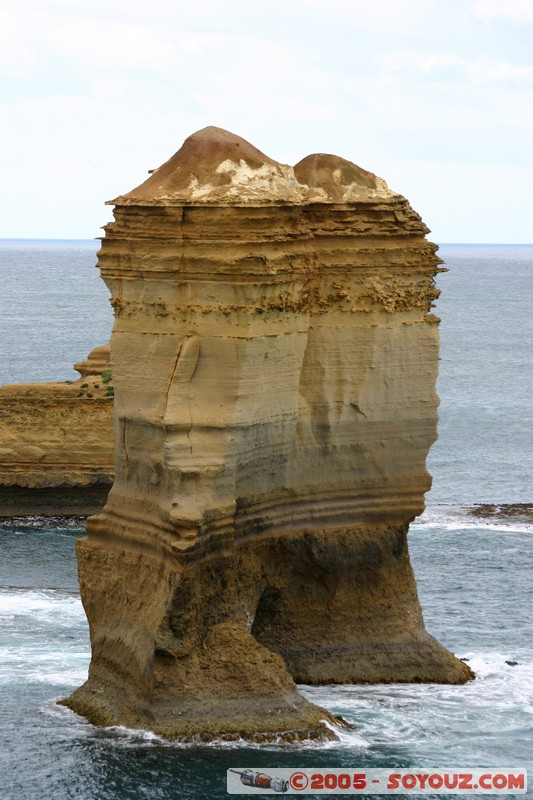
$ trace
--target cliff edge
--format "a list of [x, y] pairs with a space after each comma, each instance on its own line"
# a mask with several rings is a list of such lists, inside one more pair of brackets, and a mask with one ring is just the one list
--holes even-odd
[[382, 179], [339, 157], [315, 153], [292, 167], [275, 162], [241, 138], [217, 128], [207, 128], [188, 138], [180, 150], [142, 185], [115, 200], [114, 222], [106, 226], [99, 257], [101, 274], [111, 292], [116, 319], [111, 342], [115, 391], [116, 478], [103, 513], [90, 518], [78, 551], [81, 596], [90, 624], [92, 655], [89, 678], [65, 703], [97, 724], [121, 724], [175, 736], [307, 737], [327, 734], [327, 714], [299, 696], [295, 683], [406, 681], [464, 682], [473, 673], [425, 631], [407, 546], [408, 523], [422, 511], [430, 480], [424, 462], [437, 430], [438, 321], [431, 313], [439, 261], [424, 224], [405, 198], [391, 191]]

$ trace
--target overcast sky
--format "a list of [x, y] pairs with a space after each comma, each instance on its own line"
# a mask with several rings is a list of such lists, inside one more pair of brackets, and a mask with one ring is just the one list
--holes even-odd
[[405, 195], [431, 228], [436, 242], [533, 242], [533, 0], [85, 0], [0, 0], [1, 140], [3, 187], [0, 214], [0, 237], [94, 238], [112, 214], [103, 202], [133, 188], [177, 150], [189, 133], [211, 124], [239, 133], [277, 161], [293, 164], [312, 151], [338, 154], [385, 178], [391, 188]]

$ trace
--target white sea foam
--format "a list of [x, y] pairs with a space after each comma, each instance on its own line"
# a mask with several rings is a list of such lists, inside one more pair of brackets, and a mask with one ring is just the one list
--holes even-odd
[[28, 680], [46, 684], [57, 685], [74, 688], [79, 686], [87, 680], [88, 670], [87, 666], [74, 669], [70, 668], [63, 671], [59, 670], [51, 672], [43, 673], [36, 672], [32, 673], [28, 673]]
[[183, 740], [162, 737], [147, 730], [139, 730], [118, 726], [99, 729], [98, 735], [113, 740], [116, 745], [126, 748], [142, 745], [152, 746], [156, 745], [177, 748], [198, 748], [238, 750], [243, 748], [260, 750], [262, 752], [266, 750], [325, 750], [329, 749], [336, 750], [344, 744], [354, 747], [354, 734], [350, 740], [345, 737], [344, 730], [339, 728], [334, 728], [324, 720], [326, 726], [331, 728], [339, 738], [338, 740], [325, 739], [312, 739], [295, 742], [287, 742], [282, 735], [272, 741], [266, 742], [254, 742], [242, 738], [234, 739], [219, 738], [206, 742], [199, 737]]
[[533, 523], [526, 521], [522, 518], [517, 518], [493, 515], [479, 516], [474, 516], [467, 507], [447, 505], [435, 505], [427, 508], [411, 525], [411, 530], [424, 529], [468, 530], [477, 529], [498, 532], [533, 533]]
[[[86, 681], [90, 656], [89, 647], [85, 650], [69, 649], [67, 642], [62, 650], [50, 649], [56, 646], [56, 642], [44, 640], [33, 645], [20, 646], [12, 645], [0, 648], [0, 685], [12, 684], [17, 685], [35, 683], [74, 687]], [[75, 647], [80, 646], [75, 642]]]
[[405, 744], [428, 752], [437, 751], [444, 736], [455, 741], [459, 752], [461, 739], [466, 731], [478, 731], [480, 735], [494, 736], [494, 717], [498, 718], [499, 731], [515, 734], [531, 725], [530, 717], [533, 713], [533, 659], [515, 666], [506, 663], [506, 655], [500, 652], [470, 653], [467, 661], [477, 675], [475, 680], [459, 686], [438, 684], [394, 684], [300, 687], [304, 695], [311, 701], [341, 715], [354, 726], [353, 730], [343, 730], [339, 736], [341, 745], [356, 749], [380, 746], [396, 748]]
[[17, 536], [34, 535], [36, 531], [41, 531], [52, 530], [56, 534], [83, 532], [85, 529], [85, 520], [83, 517], [75, 516], [66, 517], [62, 516], [58, 517], [45, 517], [36, 515], [19, 517], [15, 516], [0, 519], [0, 530], [8, 530]]
[[0, 590], [0, 623], [3, 629], [2, 644], [0, 648], [0, 685], [45, 684], [73, 687], [86, 680], [90, 654], [86, 619], [79, 597], [57, 590], [39, 590], [17, 589]]
[[57, 590], [45, 590], [39, 591], [23, 589], [2, 589], [0, 593], [0, 617], [18, 617], [26, 615], [41, 619], [51, 617], [55, 625], [64, 623], [71, 624], [74, 618], [82, 620], [85, 616], [80, 599], [77, 595], [69, 595]]
[[[428, 758], [441, 751], [443, 739], [449, 740], [448, 750], [459, 757], [461, 753], [461, 742], [467, 731], [480, 737], [494, 736], [494, 718], [498, 719], [498, 734], [516, 738], [531, 728], [533, 709], [533, 657], [514, 666], [506, 664], [506, 654], [499, 652], [471, 652], [465, 656], [476, 673], [477, 679], [461, 686], [430, 684], [403, 684], [316, 686], [300, 686], [300, 690], [311, 701], [343, 717], [353, 725], [352, 729], [334, 728], [338, 741], [257, 744], [245, 741], [183, 742], [165, 738], [146, 730], [137, 730], [119, 726], [102, 729], [88, 728], [92, 736], [107, 739], [117, 747], [131, 748], [161, 746], [185, 748], [197, 746], [230, 749], [244, 748], [306, 750], [336, 750], [340, 748], [362, 753], [370, 749], [393, 748], [401, 754], [402, 748], [424, 754]], [[50, 652], [48, 660], [33, 661], [23, 678], [62, 686], [66, 691], [86, 680], [86, 670], [80, 662], [90, 654], [78, 650], [71, 653]], [[54, 669], [55, 658], [63, 658], [62, 669]], [[55, 707], [46, 713], [58, 713]]]

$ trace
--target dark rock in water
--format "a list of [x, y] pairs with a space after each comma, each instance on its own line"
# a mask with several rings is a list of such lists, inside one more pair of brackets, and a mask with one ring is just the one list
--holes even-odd
[[505, 663], [510, 666], [517, 666], [518, 664], [518, 662], [516, 661], [506, 660]]
[[516, 504], [477, 504], [467, 509], [470, 514], [477, 518], [485, 518], [506, 520], [521, 521], [527, 522], [533, 520], [533, 504], [529, 503], [520, 503]]
[[337, 724], [341, 727], [346, 729], [355, 730], [357, 725], [352, 724], [341, 715], [335, 713], [334, 718]]
[[469, 662], [470, 660], [471, 659], [464, 657], [460, 657], [462, 658], [458, 659], [464, 662]]

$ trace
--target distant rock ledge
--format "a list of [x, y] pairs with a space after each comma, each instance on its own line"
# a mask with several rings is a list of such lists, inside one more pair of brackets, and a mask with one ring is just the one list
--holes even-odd
[[85, 363], [75, 365], [83, 377], [78, 380], [60, 383], [12, 384], [0, 387], [0, 517], [31, 515], [50, 516], [95, 514], [102, 510], [114, 479], [114, 450], [112, 413], [114, 389], [111, 376], [102, 373], [110, 370], [108, 345], [94, 349]]

